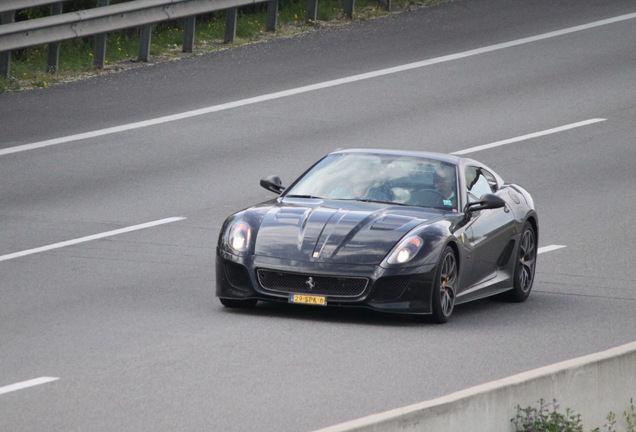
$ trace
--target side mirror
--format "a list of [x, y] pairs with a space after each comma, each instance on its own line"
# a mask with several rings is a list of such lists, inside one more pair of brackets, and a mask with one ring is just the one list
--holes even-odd
[[271, 175], [273, 176], [268, 176], [260, 180], [260, 185], [264, 188], [270, 191], [278, 194], [282, 193], [286, 188], [282, 186], [282, 182], [279, 176]]
[[495, 195], [491, 194], [484, 194], [479, 201], [474, 202], [467, 204], [465, 209], [465, 213], [468, 214], [476, 211], [488, 209], [494, 209], [503, 207], [507, 204], [503, 199]]

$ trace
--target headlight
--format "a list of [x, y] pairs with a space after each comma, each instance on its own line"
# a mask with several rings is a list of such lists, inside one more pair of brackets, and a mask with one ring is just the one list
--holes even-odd
[[227, 234], [226, 243], [230, 248], [237, 252], [245, 252], [249, 248], [251, 235], [251, 227], [247, 222], [243, 221], [238, 221], [232, 225], [228, 230]]
[[409, 236], [400, 242], [396, 248], [392, 252], [389, 256], [387, 260], [388, 264], [400, 264], [405, 263], [411, 260], [419, 251], [423, 245], [423, 241], [420, 237], [416, 236]]

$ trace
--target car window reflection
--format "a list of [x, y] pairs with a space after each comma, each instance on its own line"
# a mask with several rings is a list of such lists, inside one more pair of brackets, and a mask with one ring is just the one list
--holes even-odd
[[452, 164], [425, 158], [359, 154], [332, 154], [320, 161], [293, 186], [287, 191], [286, 196], [309, 196], [339, 200], [357, 200], [457, 210], [457, 182], [456, 167]]

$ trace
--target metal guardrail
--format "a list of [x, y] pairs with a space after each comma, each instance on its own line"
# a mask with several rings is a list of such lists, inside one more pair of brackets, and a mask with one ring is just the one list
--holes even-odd
[[0, 49], [6, 51], [76, 38], [83, 37], [170, 20], [206, 13], [256, 4], [269, 2], [269, 0], [136, 0], [128, 2], [79, 11], [14, 23], [7, 24], [0, 26]]
[[0, 12], [6, 12], [26, 9], [39, 6], [46, 5], [54, 3], [60, 3], [69, 1], [71, 0], [3, 0], [0, 4]]
[[[71, 0], [1, 0], [0, 5], [0, 76], [10, 77], [10, 51], [45, 44], [49, 44], [47, 70], [53, 72], [57, 71], [59, 60], [59, 43], [64, 40], [92, 36], [96, 36], [94, 63], [96, 67], [103, 68], [105, 64], [106, 44], [106, 33], [140, 26], [139, 60], [148, 61], [150, 52], [151, 26], [156, 23], [185, 18], [183, 52], [193, 51], [196, 15], [226, 10], [226, 20], [225, 43], [231, 42], [236, 38], [237, 8], [267, 2], [266, 31], [275, 31], [277, 26], [278, 0], [131, 0], [127, 2], [109, 5], [109, 0], [96, 0], [96, 8], [63, 14], [63, 3]], [[14, 23], [14, 11], [51, 4], [51, 16]], [[317, 18], [318, 0], [307, 0], [307, 22], [315, 22]], [[345, 14], [352, 18], [355, 0], [343, 0]], [[389, 10], [391, 0], [384, 0]]]

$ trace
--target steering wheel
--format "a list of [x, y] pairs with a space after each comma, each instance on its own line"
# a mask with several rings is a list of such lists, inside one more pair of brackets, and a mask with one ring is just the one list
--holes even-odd
[[367, 199], [377, 201], [385, 201], [389, 202], [393, 201], [395, 197], [393, 192], [389, 185], [385, 184], [371, 188], [363, 199]]
[[411, 194], [411, 196], [407, 203], [418, 206], [427, 207], [440, 207], [444, 205], [444, 202], [447, 198], [443, 194], [438, 191], [434, 189], [419, 189]]

